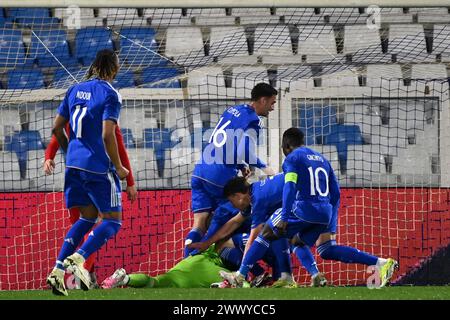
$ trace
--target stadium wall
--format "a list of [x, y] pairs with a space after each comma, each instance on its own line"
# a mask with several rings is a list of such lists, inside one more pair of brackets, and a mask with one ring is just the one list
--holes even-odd
[[[399, 260], [400, 264], [399, 276], [406, 273], [438, 249], [450, 243], [450, 189], [414, 188], [389, 189], [342, 189], [338, 242], [378, 255], [389, 255]], [[45, 288], [45, 278], [52, 266], [65, 233], [69, 225], [68, 212], [64, 208], [63, 193], [0, 193], [0, 290], [35, 289]], [[190, 190], [162, 190], [158, 191], [141, 191], [138, 200], [132, 206], [129, 201], [124, 201], [124, 226], [114, 240], [110, 241], [98, 252], [96, 269], [100, 282], [117, 268], [124, 267], [130, 272], [143, 271], [153, 275], [168, 269], [181, 259], [184, 235], [188, 230], [192, 216], [190, 212]], [[318, 258], [319, 265], [333, 285], [363, 285], [369, 275], [364, 267], [337, 263], [324, 263]], [[295, 261], [297, 280], [301, 283], [307, 283], [309, 279]]]

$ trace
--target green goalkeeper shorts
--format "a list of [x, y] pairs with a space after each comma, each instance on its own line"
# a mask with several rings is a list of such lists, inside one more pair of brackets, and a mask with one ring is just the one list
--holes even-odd
[[128, 286], [133, 287], [144, 287], [167, 288], [209, 288], [211, 283], [223, 281], [218, 272], [222, 270], [229, 272], [223, 265], [219, 257], [210, 249], [201, 254], [187, 257], [178, 263], [171, 269], [167, 272], [154, 277], [150, 277], [143, 274], [131, 274]]

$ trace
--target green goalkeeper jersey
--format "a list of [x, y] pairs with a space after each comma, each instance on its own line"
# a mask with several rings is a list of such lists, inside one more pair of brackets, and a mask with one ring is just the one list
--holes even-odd
[[201, 254], [190, 256], [176, 264], [175, 266], [165, 273], [154, 277], [150, 277], [144, 274], [131, 274], [128, 286], [133, 287], [144, 287], [167, 288], [171, 287], [180, 288], [209, 288], [211, 283], [223, 281], [218, 272], [222, 270], [229, 272], [224, 266], [219, 256], [214, 251], [214, 247], [213, 246]]

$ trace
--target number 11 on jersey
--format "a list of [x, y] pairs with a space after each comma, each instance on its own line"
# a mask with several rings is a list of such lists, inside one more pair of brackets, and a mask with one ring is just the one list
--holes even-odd
[[[82, 121], [87, 111], [87, 106], [85, 106], [77, 105], [72, 117], [72, 128], [76, 135], [76, 138], [81, 138], [82, 136]], [[80, 115], [80, 111], [81, 109], [81, 113]], [[78, 120], [77, 118], [78, 115]]]

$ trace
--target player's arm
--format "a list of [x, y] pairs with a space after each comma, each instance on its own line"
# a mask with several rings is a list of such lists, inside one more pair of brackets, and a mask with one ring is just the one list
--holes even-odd
[[279, 231], [284, 234], [286, 225], [294, 203], [297, 191], [296, 188], [298, 178], [297, 171], [295, 167], [289, 158], [286, 158], [283, 165], [283, 169], [285, 173], [285, 183], [283, 188], [282, 205], [281, 220], [281, 224], [279, 227]]
[[[44, 171], [46, 175], [52, 174], [55, 167], [55, 164], [54, 159], [59, 148], [60, 147], [55, 135], [52, 135], [49, 143], [45, 151]], [[70, 125], [67, 121], [66, 127], [66, 129], [67, 136], [70, 129]]]
[[337, 211], [339, 209], [340, 201], [340, 189], [337, 178], [336, 177], [333, 170], [330, 164], [329, 181], [330, 199], [330, 203], [333, 207], [333, 212]]
[[210, 247], [212, 244], [217, 242], [227, 237], [240, 227], [247, 217], [241, 214], [243, 213], [239, 213], [228, 221], [213, 235], [208, 239], [203, 242], [199, 242], [188, 245], [188, 248], [193, 249], [197, 249], [203, 251]]
[[122, 164], [129, 172], [126, 178], [127, 184], [126, 192], [128, 196], [128, 198], [132, 203], [136, 200], [137, 196], [137, 191], [135, 185], [134, 179], [130, 162], [123, 139], [123, 136], [120, 129], [118, 125], [116, 125], [115, 133], [118, 147], [119, 156]]
[[104, 111], [103, 118], [103, 127], [102, 136], [107, 153], [113, 164], [115, 168], [120, 179], [124, 179], [128, 175], [129, 171], [123, 166], [119, 155], [116, 135], [115, 132], [120, 112], [121, 102], [117, 93], [110, 93], [106, 98]]
[[55, 119], [52, 131], [52, 135], [54, 135], [59, 145], [66, 154], [68, 145], [68, 140], [64, 132], [64, 128], [68, 122], [70, 118], [69, 106], [68, 99], [71, 89], [69, 89], [66, 94], [65, 98], [61, 103], [58, 108], [57, 115]]
[[261, 127], [259, 126], [259, 122], [256, 121], [251, 123], [245, 131], [242, 137], [239, 142], [237, 150], [238, 157], [238, 161], [242, 161], [253, 167], [255, 167], [263, 171], [268, 175], [274, 175], [275, 171], [271, 168], [263, 161], [257, 156], [257, 143]]
[[264, 223], [262, 223], [260, 224], [254, 228], [252, 228], [247, 242], [245, 248], [244, 252], [243, 257], [245, 257], [245, 255], [249, 249], [251, 245], [257, 237], [261, 232], [264, 226]]

